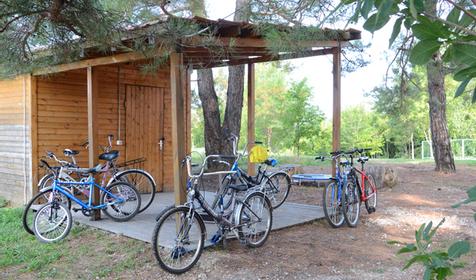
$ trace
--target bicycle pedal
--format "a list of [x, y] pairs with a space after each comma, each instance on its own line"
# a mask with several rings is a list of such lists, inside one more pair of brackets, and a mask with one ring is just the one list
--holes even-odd
[[216, 232], [218, 233], [215, 233], [213, 237], [211, 238], [210, 242], [214, 244], [214, 245], [218, 244], [221, 240], [222, 238], [222, 234], [220, 232]]
[[72, 208], [71, 210], [76, 213], [76, 212], [81, 211], [82, 211], [82, 208]]
[[367, 209], [369, 214], [376, 212], [376, 211], [375, 207], [370, 207]]

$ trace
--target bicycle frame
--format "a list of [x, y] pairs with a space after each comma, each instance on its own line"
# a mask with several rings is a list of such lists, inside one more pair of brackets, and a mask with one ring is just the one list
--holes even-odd
[[[235, 210], [239, 208], [234, 208], [228, 213], [224, 213], [222, 209], [219, 213], [211, 207], [197, 188], [199, 178], [205, 174], [209, 175], [214, 174], [227, 174], [232, 175], [236, 174], [236, 171], [221, 171], [208, 173], [204, 173], [204, 168], [207, 162], [211, 158], [220, 158], [220, 155], [209, 155], [204, 159], [200, 173], [197, 175], [193, 175], [191, 171], [191, 158], [187, 156], [186, 161], [188, 174], [190, 178], [187, 183], [187, 187], [188, 199], [185, 206], [189, 207], [191, 211], [195, 213], [195, 206], [194, 201], [197, 200], [204, 211], [209, 215], [219, 224], [225, 225], [231, 230], [235, 229], [246, 224], [236, 224], [232, 222], [234, 221], [228, 219], [227, 217], [234, 213], [236, 215], [234, 220], [238, 221], [238, 216], [240, 211]], [[241, 207], [245, 207], [251, 211], [251, 213], [257, 217], [259, 222], [261, 221], [260, 217], [247, 205], [239, 198], [233, 198], [236, 200], [232, 203], [236, 203]], [[264, 199], [268, 199], [264, 193], [263, 194]], [[220, 199], [220, 203], [222, 206], [222, 199]]]
[[361, 185], [357, 180], [357, 183], [359, 186], [361, 201], [365, 202], [366, 201], [371, 197], [366, 195], [364, 189], [365, 191], [365, 178], [369, 182], [373, 192], [374, 193], [377, 191], [376, 188], [370, 180], [367, 179], [369, 178], [367, 175], [364, 169], [360, 170], [354, 167], [353, 170], [359, 174], [361, 175]]
[[[87, 182], [68, 182], [62, 181], [55, 179], [52, 190], [53, 192], [57, 191], [61, 193], [78, 204], [84, 209], [88, 210], [92, 210], [101, 209], [111, 205], [124, 202], [124, 199], [118, 197], [114, 195], [101, 186], [95, 183], [93, 178], [91, 176]], [[81, 200], [77, 198], [68, 191], [64, 189], [61, 185], [89, 186], [88, 204], [85, 203]], [[111, 196], [113, 198], [118, 200], [113, 203], [109, 203], [97, 205], [93, 205], [93, 200], [92, 202], [94, 188], [99, 188], [99, 190]]]

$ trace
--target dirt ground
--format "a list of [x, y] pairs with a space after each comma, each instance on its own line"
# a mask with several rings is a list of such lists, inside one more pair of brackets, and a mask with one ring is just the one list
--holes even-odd
[[[472, 253], [462, 258], [465, 267], [456, 271], [452, 279], [476, 279], [476, 223], [473, 218], [475, 205], [469, 205], [456, 209], [451, 208], [451, 205], [466, 198], [465, 190], [476, 184], [476, 167], [459, 166], [456, 174], [449, 175], [434, 173], [432, 164], [400, 164], [390, 166], [397, 172], [399, 180], [398, 185], [391, 189], [381, 189], [378, 194], [377, 212], [370, 215], [363, 209], [358, 227], [333, 229], [323, 220], [271, 233], [267, 242], [262, 248], [250, 249], [243, 247], [236, 241], [229, 242], [226, 248], [215, 248], [205, 250], [197, 265], [189, 272], [179, 276], [172, 275], [162, 271], [155, 261], [149, 244], [137, 242], [139, 249], [134, 258], [135, 264], [119, 273], [114, 273], [114, 264], [121, 256], [104, 259], [103, 265], [112, 269], [111, 273], [93, 277], [87, 274], [78, 274], [94, 262], [86, 256], [79, 259], [76, 267], [69, 267], [73, 278], [172, 279], [349, 279], [422, 279], [423, 270], [418, 265], [402, 272], [406, 256], [396, 255], [399, 246], [387, 244], [391, 239], [403, 242], [413, 242], [415, 230], [423, 223], [431, 221], [436, 224], [445, 216], [446, 221], [436, 235], [435, 248], [445, 248], [454, 241], [464, 239], [469, 240], [473, 246]], [[321, 205], [322, 188], [292, 187], [290, 201]], [[13, 276], [17, 279], [33, 277], [32, 273], [20, 274], [10, 271], [6, 276]], [[127, 238], [120, 236], [113, 236], [114, 242], [129, 242]], [[327, 171], [320, 168], [308, 168], [306, 172], [322, 173]], [[94, 250], [105, 250], [99, 241]], [[89, 242], [86, 240], [72, 240], [69, 242]]]

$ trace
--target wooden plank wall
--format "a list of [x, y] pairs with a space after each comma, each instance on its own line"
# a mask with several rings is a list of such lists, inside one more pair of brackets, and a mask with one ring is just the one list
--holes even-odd
[[[77, 145], [87, 139], [87, 106], [86, 83], [86, 70], [76, 70], [38, 78], [38, 157], [43, 156], [46, 150], [50, 150], [62, 156], [62, 149], [67, 147], [80, 150], [80, 154], [77, 158], [80, 165], [87, 166], [87, 151]], [[170, 98], [170, 86], [169, 69], [164, 69], [153, 75], [144, 75], [136, 65], [123, 64], [119, 66], [100, 66], [95, 69], [99, 74], [99, 102], [98, 106], [99, 116], [99, 145], [106, 145], [108, 134], [113, 134], [116, 140], [120, 137], [124, 142], [126, 133], [125, 128], [125, 85], [131, 85], [150, 86], [164, 88], [164, 133], [165, 137], [164, 154], [164, 190], [169, 191], [173, 189], [172, 182], [172, 173], [169, 169], [172, 161], [171, 123]], [[125, 146], [115, 146], [114, 140], [114, 148], [120, 151], [121, 157], [119, 161], [125, 160]], [[119, 105], [121, 113], [121, 136], [118, 136], [118, 115]], [[119, 91], [120, 101], [118, 101], [118, 77], [119, 79]]]
[[29, 127], [25, 124], [25, 119], [29, 118], [28, 98], [29, 82], [29, 76], [22, 76], [12, 80], [6, 80], [0, 81], [0, 195], [10, 201], [15, 205], [19, 205], [24, 203], [25, 195], [24, 191], [25, 181], [28, 183], [30, 179], [30, 169], [29, 165], [30, 157]]

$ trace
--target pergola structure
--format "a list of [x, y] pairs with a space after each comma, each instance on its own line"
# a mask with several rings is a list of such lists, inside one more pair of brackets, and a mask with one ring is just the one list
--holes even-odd
[[[255, 63], [325, 55], [333, 55], [333, 149], [337, 150], [340, 146], [341, 84], [341, 48], [346, 46], [350, 41], [360, 39], [360, 31], [352, 29], [344, 30], [334, 30], [326, 29], [332, 36], [323, 40], [319, 38], [295, 42], [300, 47], [300, 51], [271, 52], [266, 39], [258, 30], [257, 26], [249, 23], [220, 20], [216, 21], [198, 17], [193, 17], [190, 21], [212, 32], [218, 47], [222, 50], [218, 53], [208, 46], [204, 46], [199, 43], [200, 34], [196, 34], [185, 39], [181, 44], [177, 44], [175, 51], [169, 54], [170, 76], [171, 108], [173, 164], [173, 181], [176, 204], [184, 203], [185, 199], [186, 171], [181, 165], [181, 161], [191, 150], [191, 129], [186, 127], [191, 125], [186, 113], [190, 108], [191, 93], [190, 86], [190, 77], [192, 69], [198, 69], [239, 65], [247, 65], [248, 71], [248, 143], [255, 143]], [[97, 140], [98, 122], [96, 116], [96, 97], [97, 85], [94, 74], [94, 68], [99, 66], [133, 62], [138, 63], [148, 60], [152, 57], [136, 52], [125, 52], [115, 51], [106, 55], [90, 51], [82, 60], [35, 71], [32, 76], [42, 75], [78, 69], [87, 69], [87, 94], [89, 154], [89, 166], [94, 166], [97, 162]], [[162, 24], [158, 22], [145, 25], [140, 28], [146, 28]], [[255, 167], [250, 164], [249, 169], [252, 173]], [[187, 131], [187, 135], [183, 138], [183, 131]], [[34, 120], [34, 111], [31, 116]], [[291, 27], [279, 27], [285, 29]]]

